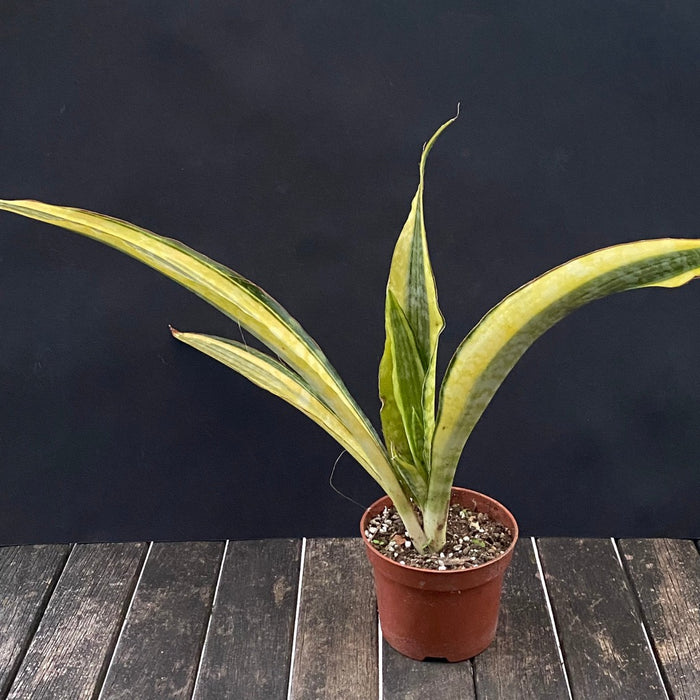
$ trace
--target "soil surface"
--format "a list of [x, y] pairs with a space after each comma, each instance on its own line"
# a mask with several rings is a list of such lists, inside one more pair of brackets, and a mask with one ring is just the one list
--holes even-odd
[[414, 567], [437, 570], [467, 569], [487, 562], [503, 554], [512, 542], [512, 534], [510, 530], [484, 513], [477, 512], [453, 503], [449, 509], [447, 525], [447, 543], [440, 553], [422, 554], [416, 551], [400, 517], [393, 507], [386, 508], [369, 522], [365, 532], [367, 539], [380, 553], [405, 565]]

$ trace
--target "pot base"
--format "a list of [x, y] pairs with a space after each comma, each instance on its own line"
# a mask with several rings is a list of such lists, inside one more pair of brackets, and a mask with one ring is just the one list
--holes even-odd
[[[421, 591], [411, 599], [405, 595], [401, 601], [406, 611], [411, 610], [411, 619], [404, 617], [399, 625], [393, 625], [387, 631], [382, 624], [382, 633], [388, 644], [403, 655], [416, 660], [435, 659], [444, 659], [450, 662], [462, 661], [473, 657], [485, 650], [495, 638], [501, 589], [501, 580], [496, 580], [477, 589], [470, 589], [466, 595], [461, 591]], [[388, 616], [385, 610], [384, 619]]]

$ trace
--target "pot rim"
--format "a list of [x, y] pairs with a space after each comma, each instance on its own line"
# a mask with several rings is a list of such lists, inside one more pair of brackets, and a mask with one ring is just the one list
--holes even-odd
[[513, 536], [512, 542], [506, 550], [493, 559], [473, 567], [465, 568], [440, 570], [417, 567], [401, 563], [384, 555], [371, 544], [365, 534], [365, 523], [372, 511], [376, 510], [381, 502], [381, 508], [388, 504], [392, 504], [391, 498], [387, 495], [380, 497], [367, 508], [360, 519], [360, 532], [362, 540], [370, 552], [381, 560], [400, 568], [401, 570], [418, 572], [430, 576], [439, 576], [463, 574], [467, 572], [476, 572], [483, 571], [492, 566], [496, 566], [506, 558], [510, 559], [519, 537], [519, 529], [517, 521], [508, 508], [494, 498], [480, 492], [462, 487], [453, 486], [450, 491], [453, 495], [455, 491], [468, 494], [473, 494], [495, 505], [503, 514], [506, 520], [510, 519], [513, 525], [499, 521], [510, 529]]

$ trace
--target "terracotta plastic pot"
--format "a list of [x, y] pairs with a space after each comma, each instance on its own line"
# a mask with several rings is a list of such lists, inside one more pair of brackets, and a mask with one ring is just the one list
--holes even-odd
[[361, 534], [373, 569], [379, 614], [383, 636], [394, 649], [413, 659], [439, 658], [454, 662], [470, 658], [480, 653], [493, 641], [496, 632], [503, 577], [510, 562], [518, 535], [518, 526], [512, 514], [498, 502], [480, 493], [462, 488], [452, 487], [452, 502], [487, 514], [508, 528], [513, 535], [513, 541], [505, 553], [492, 561], [469, 569], [439, 571], [421, 569], [403, 565], [381, 554], [370, 544], [365, 535], [367, 523], [392, 502], [388, 497], [380, 499], [367, 509], [361, 521]]

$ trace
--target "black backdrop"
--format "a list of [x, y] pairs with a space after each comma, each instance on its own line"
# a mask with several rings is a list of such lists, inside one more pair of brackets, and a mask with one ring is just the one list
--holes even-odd
[[[383, 296], [391, 251], [414, 192], [421, 144], [462, 103], [462, 116], [437, 144], [429, 164], [426, 199], [428, 234], [447, 328], [442, 338], [441, 368], [469, 328], [506, 293], [546, 269], [595, 248], [638, 238], [700, 235], [700, 5], [690, 1], [368, 2], [96, 1], [22, 2], [0, 4], [0, 197], [34, 198], [107, 212], [184, 241], [256, 281], [281, 301], [317, 339], [370, 416], [377, 417], [376, 370], [383, 343]], [[340, 450], [322, 431], [291, 408], [170, 337], [167, 326], [237, 337], [238, 329], [197, 298], [117, 252], [72, 234], [3, 214], [0, 219], [0, 542], [353, 535], [361, 509], [332, 491], [327, 481]], [[495, 398], [467, 446], [456, 481], [496, 496], [516, 513], [526, 534], [697, 536], [700, 445], [700, 282], [675, 290], [641, 290], [593, 304], [561, 323], [527, 353]], [[347, 455], [338, 462], [336, 488], [365, 506], [380, 494], [373, 483]]]

